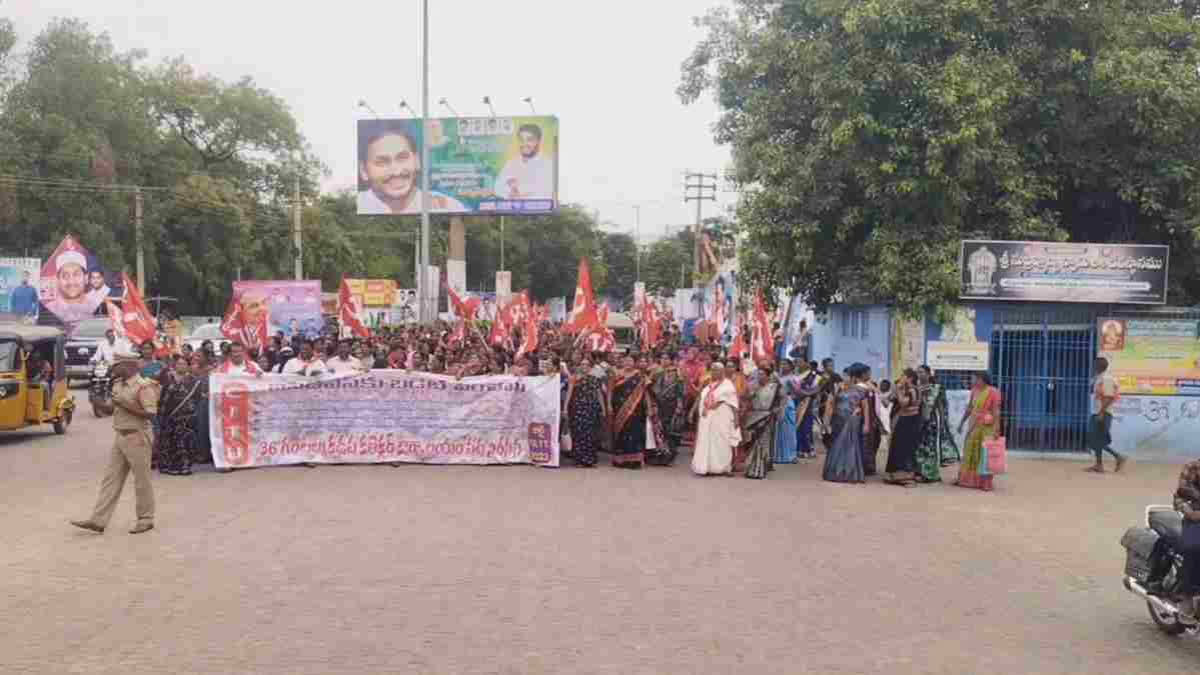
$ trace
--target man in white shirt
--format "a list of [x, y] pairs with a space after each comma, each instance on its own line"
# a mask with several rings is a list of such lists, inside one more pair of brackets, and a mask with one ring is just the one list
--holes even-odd
[[123, 337], [118, 339], [114, 331], [110, 329], [105, 334], [105, 340], [99, 343], [96, 352], [88, 362], [94, 364], [102, 361], [114, 365], [118, 359], [136, 358], [137, 354], [130, 343]]
[[360, 373], [366, 370], [360, 360], [351, 355], [351, 347], [349, 341], [344, 340], [339, 343], [337, 355], [326, 363], [327, 371], [332, 374], [337, 375]]
[[234, 342], [230, 344], [230, 354], [228, 360], [218, 369], [218, 373], [226, 375], [257, 376], [262, 376], [264, 371], [255, 363], [246, 358], [246, 351], [244, 345], [239, 342]]
[[[421, 212], [422, 191], [419, 186], [421, 171], [420, 148], [409, 131], [408, 124], [402, 120], [360, 120], [358, 131], [360, 184], [365, 184], [369, 189], [358, 192], [357, 213], [368, 215], [417, 214]], [[465, 212], [471, 210], [450, 196], [430, 191], [430, 212]]]
[[1111, 427], [1113, 418], [1110, 409], [1119, 397], [1119, 386], [1114, 376], [1109, 371], [1109, 361], [1103, 357], [1097, 357], [1094, 363], [1095, 376], [1092, 382], [1093, 395], [1087, 440], [1088, 447], [1094, 452], [1096, 459], [1095, 464], [1086, 470], [1090, 472], [1103, 473], [1103, 453], [1107, 452], [1115, 458], [1115, 471], [1120, 473], [1126, 462], [1125, 456], [1112, 449]]
[[312, 343], [306, 340], [301, 347], [300, 355], [287, 361], [281, 373], [287, 375], [316, 376], [326, 372], [326, 367], [324, 363], [315, 357]]
[[540, 155], [542, 143], [542, 129], [534, 124], [524, 124], [518, 130], [520, 156], [509, 161], [497, 177], [494, 190], [497, 197], [503, 200], [520, 200], [543, 199], [549, 200], [554, 198], [554, 167], [552, 161]]

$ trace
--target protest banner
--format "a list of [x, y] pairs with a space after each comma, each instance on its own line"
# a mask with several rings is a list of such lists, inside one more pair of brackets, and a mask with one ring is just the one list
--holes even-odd
[[320, 378], [285, 376], [250, 377], [215, 375], [211, 376], [210, 416], [213, 459], [217, 468], [239, 468], [314, 463], [531, 464], [559, 466], [560, 376], [533, 377], [495, 376], [458, 378], [394, 370], [376, 370], [368, 373]]

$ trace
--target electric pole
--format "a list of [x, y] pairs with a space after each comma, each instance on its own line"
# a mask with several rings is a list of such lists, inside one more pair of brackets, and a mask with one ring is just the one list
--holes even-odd
[[293, 211], [293, 240], [295, 260], [294, 261], [294, 276], [297, 281], [303, 280], [303, 250], [301, 216], [300, 178], [298, 173], [294, 180]]
[[140, 188], [136, 188], [134, 192], [134, 217], [136, 248], [136, 262], [137, 284], [139, 292], [144, 296], [145, 290], [145, 270], [143, 224], [143, 195]]
[[685, 176], [685, 202], [696, 201], [696, 215], [693, 254], [694, 258], [692, 283], [693, 287], [697, 284], [700, 276], [701, 247], [702, 207], [704, 201], [716, 201], [717, 183], [718, 178], [717, 174], [710, 174], [687, 172]]

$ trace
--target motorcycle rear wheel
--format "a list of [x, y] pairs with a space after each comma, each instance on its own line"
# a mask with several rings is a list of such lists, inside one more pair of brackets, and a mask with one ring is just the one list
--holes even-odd
[[1190, 627], [1180, 622], [1175, 614], [1167, 612], [1160, 612], [1156, 607], [1153, 602], [1147, 600], [1147, 607], [1152, 619], [1161, 631], [1170, 636], [1177, 636], [1181, 635], [1189, 630]]

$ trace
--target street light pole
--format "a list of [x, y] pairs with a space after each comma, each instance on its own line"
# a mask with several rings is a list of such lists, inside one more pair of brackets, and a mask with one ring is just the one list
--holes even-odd
[[420, 322], [431, 322], [433, 318], [426, 296], [429, 292], [430, 226], [429, 218], [430, 194], [429, 101], [429, 0], [422, 0], [423, 52], [422, 67], [422, 152], [421, 171], [422, 175], [421, 222], [421, 265], [419, 277], [421, 284], [419, 291], [420, 297]]

